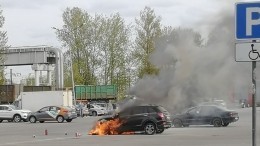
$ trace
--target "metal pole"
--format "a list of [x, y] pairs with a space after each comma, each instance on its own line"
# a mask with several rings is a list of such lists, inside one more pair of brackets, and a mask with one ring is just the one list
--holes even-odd
[[10, 69], [10, 83], [12, 86], [12, 69]]
[[[255, 102], [256, 94], [256, 80], [255, 71], [256, 65], [256, 61], [252, 61], [252, 82], [253, 86], [252, 99], [252, 146], [256, 146], [256, 106]], [[253, 43], [257, 41], [255, 40], [252, 41]], [[252, 44], [252, 50], [254, 45], [255, 44]]]
[[71, 48], [69, 48], [70, 52], [70, 59], [71, 73], [72, 85], [73, 99], [74, 103], [73, 101], [74, 106], [76, 106], [76, 101], [75, 88], [74, 78], [73, 67], [72, 57], [72, 53]]

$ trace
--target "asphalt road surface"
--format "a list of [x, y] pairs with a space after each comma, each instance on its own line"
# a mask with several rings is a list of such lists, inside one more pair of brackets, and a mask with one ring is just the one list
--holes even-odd
[[[108, 146], [159, 146], [252, 146], [252, 119], [251, 108], [246, 108], [244, 109], [236, 109], [239, 113], [240, 118], [238, 122], [230, 124], [228, 127], [222, 127], [218, 128], [210, 126], [193, 126], [185, 128], [173, 128], [167, 129], [164, 133], [150, 136], [146, 135], [130, 135], [96, 136], [88, 135], [89, 130], [91, 129], [97, 118], [92, 117], [82, 118], [78, 118], [70, 123], [58, 123], [54, 122], [38, 123], [10, 123], [6, 122], [0, 123], [0, 146], [48, 146]], [[260, 145], [260, 108], [257, 108], [257, 145]], [[75, 136], [77, 132], [82, 136]], [[44, 134], [47, 129], [48, 135]]]

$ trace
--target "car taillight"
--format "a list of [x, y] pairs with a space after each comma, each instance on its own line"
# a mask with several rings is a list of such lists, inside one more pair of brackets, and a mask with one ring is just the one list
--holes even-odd
[[67, 110], [62, 111], [65, 113], [66, 113], [70, 112]]
[[158, 116], [162, 118], [163, 120], [164, 118], [164, 114], [162, 113], [158, 113]]

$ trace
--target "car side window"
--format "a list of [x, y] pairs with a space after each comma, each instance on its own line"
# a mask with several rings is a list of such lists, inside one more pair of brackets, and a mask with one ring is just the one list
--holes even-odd
[[8, 107], [4, 106], [2, 106], [2, 110], [8, 110]]
[[3, 106], [0, 106], [0, 110], [3, 110]]
[[152, 107], [147, 107], [147, 112], [150, 113], [156, 113], [156, 110]]
[[39, 110], [42, 112], [49, 111], [49, 107], [45, 107]]
[[215, 110], [215, 108], [213, 107], [205, 106], [201, 108], [201, 112], [199, 113], [202, 115], [206, 115], [204, 116], [209, 115], [210, 115], [214, 114]]
[[200, 109], [201, 108], [197, 107], [195, 108], [194, 108], [188, 111], [189, 114], [192, 115], [196, 115], [200, 113]]
[[58, 107], [50, 107], [50, 111], [57, 111], [61, 109]]
[[146, 113], [145, 108], [146, 107], [140, 107], [142, 106], [133, 108], [132, 112], [130, 113], [134, 115], [136, 114], [139, 114]]

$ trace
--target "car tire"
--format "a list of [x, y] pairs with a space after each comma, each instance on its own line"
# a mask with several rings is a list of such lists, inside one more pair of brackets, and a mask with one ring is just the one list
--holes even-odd
[[179, 128], [183, 126], [182, 121], [178, 119], [174, 119], [176, 120], [173, 120], [173, 123], [174, 127]]
[[57, 119], [58, 123], [63, 123], [64, 121], [64, 117], [62, 116], [58, 116]]
[[152, 135], [156, 133], [156, 128], [155, 124], [148, 122], [150, 123], [146, 123], [144, 126], [144, 130], [145, 134], [150, 135]]
[[97, 112], [95, 111], [93, 111], [92, 114], [92, 116], [97, 116]]
[[65, 121], [70, 122], [72, 121], [72, 119], [68, 119]]
[[222, 123], [224, 124], [221, 126], [226, 127], [230, 124], [228, 123]]
[[212, 120], [212, 124], [215, 126], [213, 127], [221, 127], [222, 126], [222, 122], [220, 118], [215, 118]]
[[32, 123], [36, 123], [36, 117], [32, 116], [29, 118], [29, 122]]
[[164, 132], [164, 129], [159, 129], [155, 132], [158, 134], [160, 134]]
[[15, 116], [14, 114], [13, 121], [16, 123], [21, 122], [21, 116], [17, 114]]
[[1, 124], [3, 120], [0, 120], [0, 122]]
[[46, 121], [39, 121], [40, 123], [44, 123]]

